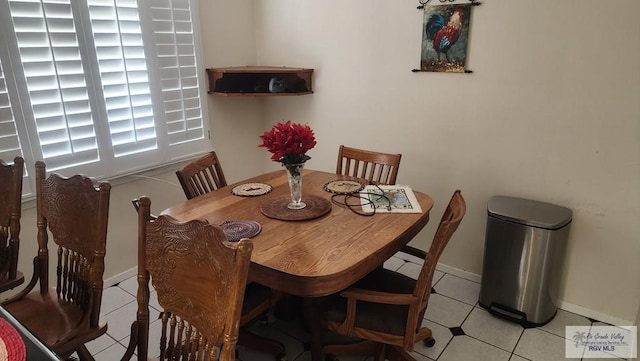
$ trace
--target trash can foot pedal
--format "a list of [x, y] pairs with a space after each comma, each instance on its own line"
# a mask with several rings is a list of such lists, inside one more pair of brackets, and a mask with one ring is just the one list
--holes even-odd
[[517, 310], [509, 308], [509, 307], [494, 303], [492, 303], [488, 310], [492, 314], [506, 318], [519, 323], [526, 322], [526, 314]]

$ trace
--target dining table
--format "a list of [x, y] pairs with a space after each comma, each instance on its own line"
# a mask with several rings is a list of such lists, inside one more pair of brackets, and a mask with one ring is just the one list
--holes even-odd
[[258, 225], [258, 233], [251, 238], [254, 244], [248, 278], [250, 282], [255, 282], [290, 295], [299, 296], [304, 299], [305, 314], [309, 319], [311, 340], [310, 345], [312, 361], [322, 361], [322, 322], [319, 308], [323, 297], [342, 291], [381, 265], [410, 241], [427, 225], [433, 201], [429, 195], [412, 189], [421, 211], [414, 213], [387, 213], [383, 212], [363, 213], [357, 197], [342, 194], [326, 186], [337, 181], [348, 181], [368, 185], [367, 180], [311, 169], [304, 169], [302, 176], [302, 201], [308, 205], [302, 210], [287, 210], [286, 205], [290, 198], [288, 179], [285, 170], [277, 170], [237, 182], [162, 210], [161, 215], [169, 215], [180, 221], [203, 219], [212, 224], [222, 226], [231, 222], [250, 222]]

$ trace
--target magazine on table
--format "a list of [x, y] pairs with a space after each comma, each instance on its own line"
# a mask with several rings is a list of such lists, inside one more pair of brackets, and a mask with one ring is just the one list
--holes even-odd
[[364, 212], [370, 213], [374, 212], [381, 213], [422, 213], [422, 210], [413, 191], [409, 186], [401, 185], [368, 185], [360, 192], [361, 198], [361, 204]]

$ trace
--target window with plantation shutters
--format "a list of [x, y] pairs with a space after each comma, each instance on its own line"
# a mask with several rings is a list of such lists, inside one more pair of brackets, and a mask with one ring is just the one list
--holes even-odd
[[204, 87], [198, 75], [203, 73], [198, 55], [197, 26], [194, 22], [194, 0], [0, 0], [0, 64], [5, 64], [0, 82], [0, 158], [23, 154], [28, 168], [38, 159], [45, 160], [48, 170], [68, 175], [82, 173], [104, 179], [116, 177], [182, 160], [202, 153], [211, 149], [202, 104]]

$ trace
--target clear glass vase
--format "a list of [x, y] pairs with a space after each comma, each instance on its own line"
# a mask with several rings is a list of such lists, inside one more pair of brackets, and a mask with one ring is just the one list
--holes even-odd
[[291, 202], [286, 206], [290, 209], [302, 209], [306, 207], [305, 203], [301, 201], [302, 197], [302, 174], [304, 163], [300, 163], [296, 164], [285, 164], [284, 166], [287, 173], [289, 188], [290, 188]]

